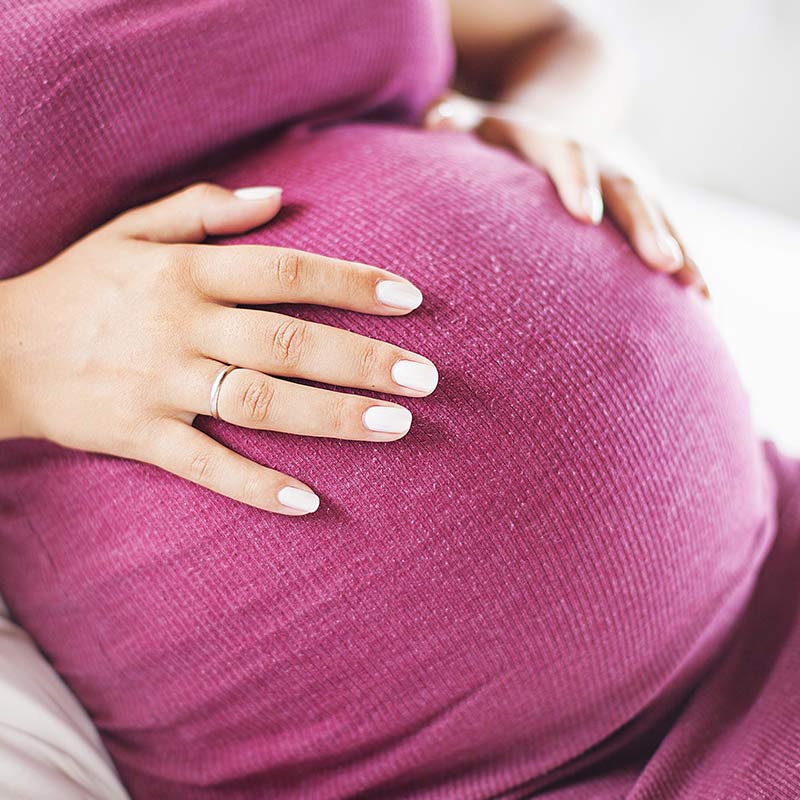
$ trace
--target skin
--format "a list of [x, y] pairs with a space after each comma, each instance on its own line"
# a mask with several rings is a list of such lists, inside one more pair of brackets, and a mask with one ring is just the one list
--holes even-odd
[[[0, 439], [27, 437], [47, 439], [66, 447], [110, 454], [153, 464], [228, 497], [270, 512], [299, 516], [317, 509], [319, 501], [311, 488], [294, 478], [237, 455], [192, 426], [197, 415], [210, 413], [210, 389], [218, 373], [227, 363], [238, 366], [221, 384], [218, 415], [228, 422], [248, 428], [385, 443], [405, 436], [411, 417], [392, 434], [370, 430], [368, 408], [394, 409], [402, 415], [402, 406], [359, 395], [304, 386], [281, 378], [303, 378], [343, 387], [419, 397], [435, 389], [436, 371], [429, 359], [384, 342], [275, 313], [238, 308], [236, 304], [313, 303], [384, 316], [412, 313], [422, 295], [404, 309], [381, 302], [376, 288], [387, 281], [415, 292], [407, 280], [377, 268], [283, 248], [203, 245], [206, 236], [239, 233], [269, 222], [280, 211], [280, 189], [257, 187], [242, 197], [218, 186], [199, 184], [112, 220], [37, 269], [0, 283]], [[615, 219], [646, 263], [704, 291], [702, 280], [663, 214], [632, 180], [600, 165], [589, 149], [572, 138], [520, 121], [508, 108], [529, 109], [556, 125], [588, 119], [608, 122], [614, 86], [599, 42], [552, 2], [452, 0], [453, 25], [461, 66], [458, 85], [478, 97], [502, 103], [480, 107], [474, 133], [490, 143], [511, 148], [549, 173], [567, 209], [579, 220], [597, 225], [605, 210]], [[399, 386], [392, 374], [398, 360], [426, 365], [432, 378], [425, 392]], [[459, 127], [459, 119], [438, 103], [425, 120], [429, 128]], [[601, 102], [605, 117], [586, 108], [587, 101]], [[475, 103], [453, 92], [442, 101]], [[302, 492], [286, 504], [286, 487]]]
[[591, 30], [550, 0], [499, 0], [490, 4], [476, 0], [450, 0], [459, 64], [459, 87], [482, 102], [478, 103], [459, 92], [450, 92], [431, 108], [425, 123], [430, 129], [467, 128], [486, 142], [508, 148], [548, 173], [566, 209], [578, 220], [597, 225], [608, 212], [644, 262], [653, 269], [672, 274], [681, 284], [692, 286], [707, 297], [709, 291], [697, 267], [667, 218], [645, 189], [613, 165], [606, 163], [586, 141], [600, 140], [609, 135], [620, 120], [623, 106], [620, 84], [627, 82], [623, 64]]
[[245, 459], [191, 426], [197, 415], [209, 413], [210, 388], [219, 369], [230, 362], [239, 366], [223, 383], [218, 403], [222, 419], [249, 428], [367, 441], [393, 441], [405, 434], [372, 432], [364, 424], [364, 413], [371, 407], [401, 408], [369, 397], [308, 387], [279, 378], [296, 377], [349, 387], [419, 397], [427, 393], [399, 386], [392, 378], [392, 366], [400, 360], [433, 365], [422, 356], [384, 342], [275, 313], [237, 308], [236, 303], [259, 304], [295, 302], [321, 304], [375, 315], [396, 316], [409, 312], [380, 303], [375, 288], [383, 280], [411, 286], [407, 280], [378, 268], [281, 248], [253, 246], [211, 246], [202, 244], [206, 236], [239, 233], [268, 222], [280, 210], [280, 192], [262, 200], [241, 199], [219, 186], [199, 184], [152, 204], [127, 212], [84, 238], [40, 268], [3, 283], [0, 293], [2, 387], [0, 436], [42, 437], [67, 447], [102, 452], [151, 463], [219, 493], [265, 510], [286, 514], [305, 513], [281, 504], [277, 492], [288, 486], [314, 493], [298, 480]]

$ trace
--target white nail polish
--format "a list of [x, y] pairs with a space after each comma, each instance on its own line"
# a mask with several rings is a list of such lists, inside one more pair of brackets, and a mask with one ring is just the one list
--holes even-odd
[[362, 417], [365, 427], [372, 431], [395, 434], [408, 432], [413, 418], [411, 412], [402, 407], [372, 406], [365, 411]]
[[680, 246], [675, 238], [665, 231], [661, 231], [658, 237], [658, 246], [660, 251], [667, 259], [672, 270], [676, 270], [683, 264], [683, 255]]
[[451, 102], [443, 101], [436, 105], [434, 110], [444, 119], [448, 119], [455, 116], [455, 110]]
[[421, 304], [423, 299], [422, 294], [415, 286], [397, 281], [383, 280], [376, 285], [375, 294], [379, 302], [385, 305], [397, 308], [412, 310], [417, 308]]
[[452, 97], [439, 103], [434, 109], [441, 121], [447, 123], [447, 127], [467, 132], [472, 131], [479, 126], [485, 116], [484, 105], [479, 102], [466, 97]]
[[583, 195], [582, 202], [585, 212], [589, 217], [592, 223], [596, 225], [601, 221], [603, 214], [603, 201], [601, 193], [598, 188], [594, 186], [584, 190]]
[[428, 393], [432, 392], [437, 386], [439, 377], [437, 368], [431, 364], [405, 360], [399, 360], [393, 366], [391, 372], [392, 378], [397, 384], [410, 389]]
[[286, 486], [279, 490], [277, 497], [279, 501], [282, 505], [295, 510], [306, 512], [314, 512], [319, 508], [320, 500], [318, 496], [310, 491], [291, 486]]
[[234, 194], [238, 199], [250, 201], [262, 201], [270, 199], [279, 198], [282, 193], [281, 187], [267, 186], [256, 186], [254, 187], [246, 187], [235, 190]]

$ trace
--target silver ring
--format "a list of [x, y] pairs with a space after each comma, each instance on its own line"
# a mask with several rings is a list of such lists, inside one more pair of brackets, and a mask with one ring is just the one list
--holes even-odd
[[226, 377], [237, 368], [235, 365], [227, 365], [218, 372], [211, 387], [210, 402], [210, 413], [212, 418], [216, 420], [220, 420], [218, 409], [219, 398], [222, 385]]

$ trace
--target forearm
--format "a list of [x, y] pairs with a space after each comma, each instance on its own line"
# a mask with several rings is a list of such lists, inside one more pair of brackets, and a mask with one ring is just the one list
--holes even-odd
[[[604, 138], [618, 126], [628, 98], [630, 83], [622, 49], [613, 47], [587, 25], [553, 5], [542, 7], [538, 16], [531, 14], [530, 18], [512, 18], [510, 10], [506, 29], [479, 35], [476, 27], [478, 11], [473, 6], [456, 4], [454, 8], [454, 28], [459, 60], [457, 87], [467, 94], [527, 108], [535, 115], [578, 136], [595, 139]], [[498, 13], [505, 7], [516, 8], [508, 2], [499, 6]]]
[[628, 94], [619, 57], [596, 33], [572, 18], [567, 18], [561, 24], [527, 42], [510, 60], [499, 87], [498, 99], [528, 108], [554, 123], [593, 137], [604, 136], [614, 130], [620, 121]]

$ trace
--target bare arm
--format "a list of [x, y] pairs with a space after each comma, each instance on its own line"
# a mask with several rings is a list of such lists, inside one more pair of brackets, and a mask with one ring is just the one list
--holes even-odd
[[629, 90], [623, 55], [614, 49], [586, 24], [564, 10], [560, 3], [549, 0], [498, 0], [488, 3], [477, 0], [450, 0], [454, 36], [458, 53], [458, 88], [472, 96], [503, 101], [530, 108], [554, 123], [596, 139], [610, 132], [619, 123]]

